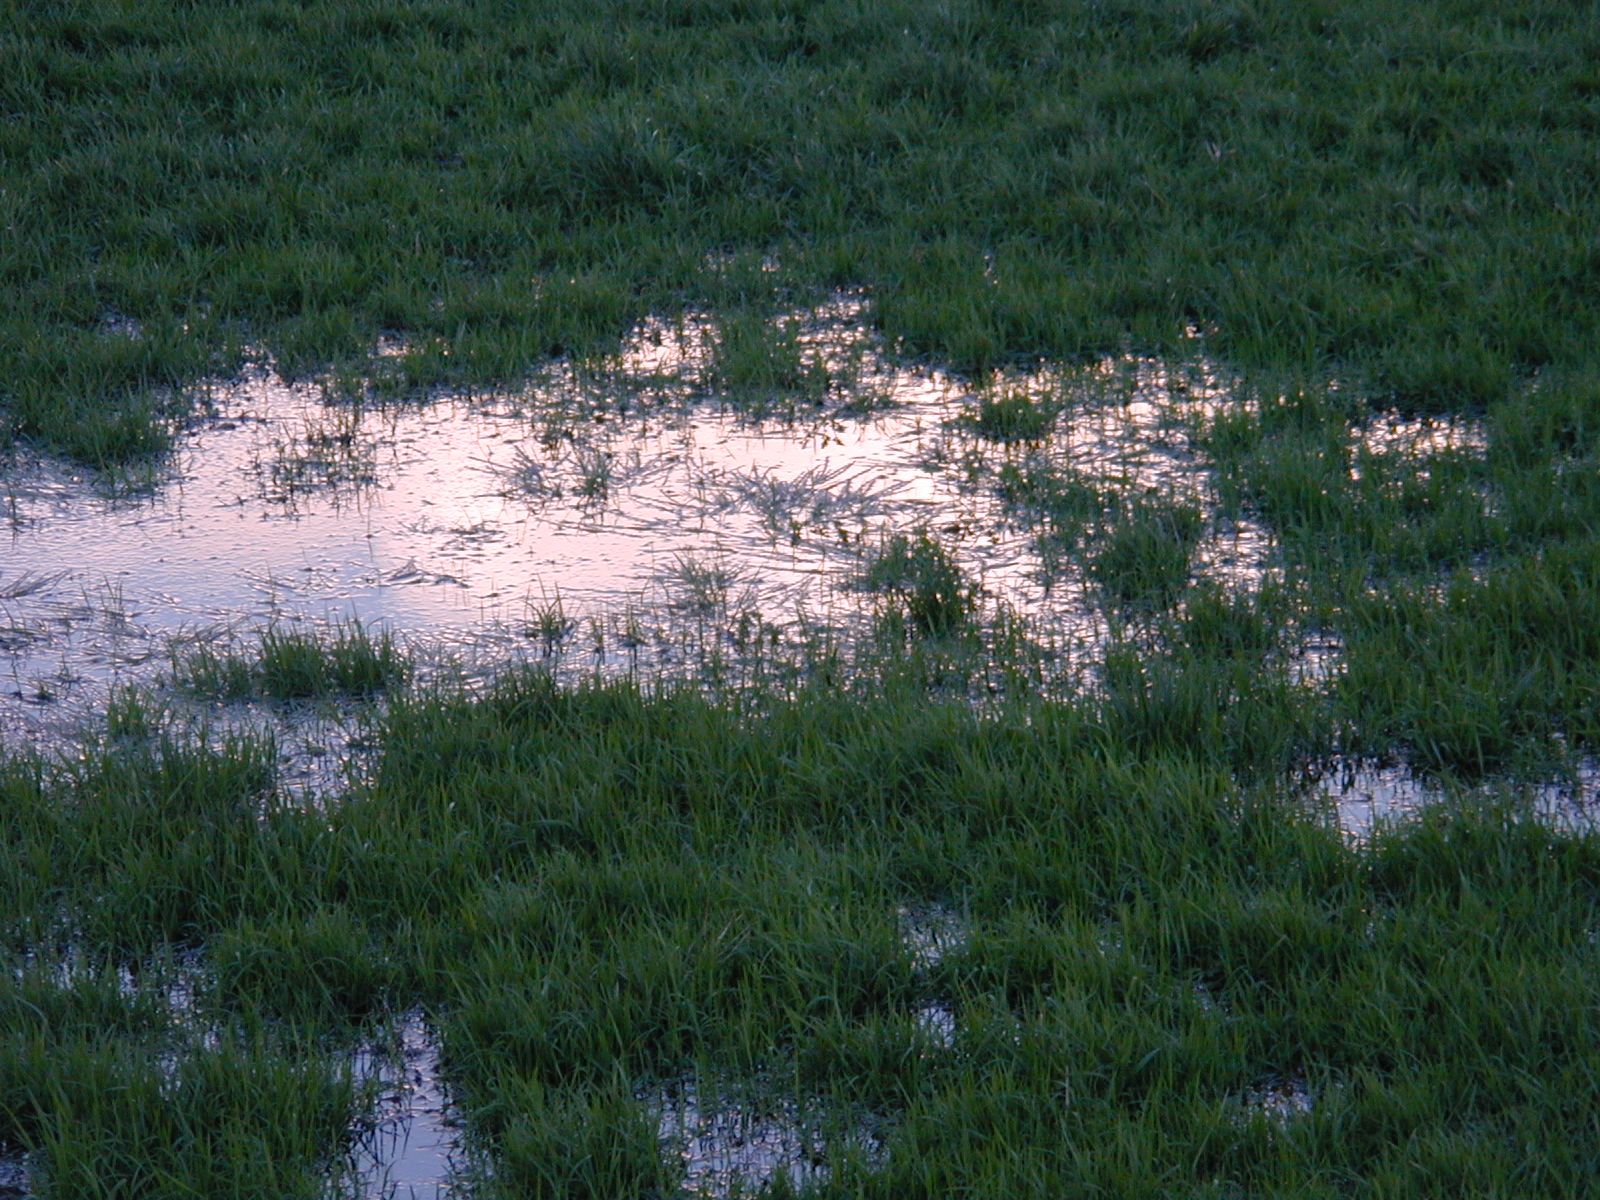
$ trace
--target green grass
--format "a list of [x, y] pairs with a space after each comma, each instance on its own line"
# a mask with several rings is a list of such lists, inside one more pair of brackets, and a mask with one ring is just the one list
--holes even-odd
[[1047, 436], [1056, 418], [1059, 406], [1048, 401], [1035, 398], [1023, 390], [1001, 389], [981, 395], [970, 411], [963, 416], [963, 423], [980, 437], [997, 442], [1037, 442]]
[[[1006, 365], [1096, 387], [1106, 355], [1212, 362], [1239, 387], [1194, 419], [1204, 502], [1075, 471], [1057, 454], [1078, 410], [1022, 386], [986, 388], [954, 431], [1056, 578], [1075, 566], [1104, 612], [1105, 643], [1071, 648], [986, 599], [931, 531], [892, 534], [861, 561], [891, 637], [768, 668], [739, 690], [509, 676], [482, 694], [417, 690], [401, 648], [354, 625], [324, 635], [269, 629], [247, 651], [191, 650], [173, 662], [172, 684], [218, 701], [389, 695], [375, 776], [316, 808], [280, 790], [272, 745], [248, 736], [201, 741], [130, 692], [71, 756], [0, 755], [0, 1153], [26, 1152], [39, 1196], [323, 1195], [340, 1188], [349, 1127], [370, 1102], [348, 1063], [401, 1014], [421, 1006], [438, 1030], [479, 1196], [674, 1196], [676, 1151], [658, 1146], [650, 1098], [692, 1087], [703, 1103], [822, 1115], [816, 1196], [1582, 1196], [1591, 1192], [1600, 1055], [1600, 839], [1534, 822], [1523, 784], [1572, 771], [1600, 746], [1600, 417], [1596, 24], [1583, 6], [1105, 0], [1102, 4], [707, 0], [690, 5], [292, 4], [0, 3], [0, 282], [0, 405], [5, 435], [104, 466], [157, 456], [188, 414], [190, 385], [259, 352], [351, 399], [413, 397], [522, 379], [562, 354], [597, 377], [640, 318], [705, 314], [708, 397], [771, 416], [854, 397], [852, 378], [812, 354], [797, 318], [833, 288], [860, 288], [891, 349], [994, 380]], [[1440, 801], [1353, 844], [1306, 811], [1301, 776], [1367, 759], [1427, 769]], [[359, 474], [354, 407], [279, 455], [284, 490]], [[1203, 543], [1234, 519], [1260, 524], [1276, 545], [1260, 582], [1206, 578]], [[596, 455], [519, 463], [526, 491], [604, 499], [623, 467]], [[749, 580], [687, 555], [665, 580], [674, 603], [708, 620]], [[906, 941], [903, 912], [948, 913], [963, 935], [931, 964]], [[552, 651], [572, 633], [559, 599], [529, 608], [529, 632]], [[1325, 678], [1296, 673], [1305, 636], [1339, 646]], [[1277, 1118], [1257, 1098], [1287, 1084], [1310, 1096], [1309, 1112]], [[770, 650], [761, 615], [738, 608], [737, 626]], [[380, 333], [404, 339], [399, 357], [368, 363]], [[1395, 440], [1429, 419], [1455, 436]]]
[[882, 545], [872, 550], [858, 573], [857, 586], [863, 590], [887, 596], [891, 605], [887, 615], [921, 635], [953, 635], [969, 630], [978, 611], [979, 587], [969, 580], [951, 552], [925, 529], [913, 537], [898, 533], [889, 536]]
[[[1588, 1187], [1599, 974], [1591, 935], [1600, 905], [1600, 840], [1552, 832], [1520, 815], [1508, 794], [1464, 792], [1429, 817], [1354, 846], [1308, 815], [1278, 783], [1239, 789], [1225, 761], [1241, 730], [1138, 722], [1113, 704], [1016, 698], [990, 718], [891, 677], [869, 699], [830, 689], [711, 698], [610, 683], [567, 690], [536, 674], [507, 679], [485, 696], [399, 699], [386, 720], [383, 761], [371, 784], [325, 810], [287, 806], [228, 765], [241, 751], [187, 751], [158, 736], [48, 768], [14, 757], [0, 774], [0, 912], [11, 962], [0, 997], [14, 1012], [0, 1041], [0, 1138], [27, 1151], [45, 1194], [130, 1195], [241, 1187], [249, 1194], [310, 1195], [361, 1104], [340, 1066], [373, 1024], [421, 1002], [439, 1024], [448, 1076], [486, 1169], [475, 1195], [674, 1195], [671, 1155], [657, 1147], [648, 1095], [691, 1080], [701, 1098], [826, 1111], [819, 1152], [833, 1172], [802, 1189], [811, 1196], [1060, 1193], [1174, 1194], [1579, 1195]], [[932, 964], [903, 938], [901, 913], [951, 912], [958, 934]], [[1286, 1079], [1311, 1096], [1309, 1112], [1278, 1120], [1250, 1099]], [[1267, 649], [1258, 640], [1208, 636], [1189, 663], [1251, 658]], [[173, 1018], [162, 996], [180, 955], [192, 955], [191, 1009]], [[254, 1183], [229, 1166], [249, 1143], [273, 1163]], [[1239, 693], [1234, 706], [1265, 722], [1282, 697]], [[932, 1003], [954, 1022], [949, 1046], [918, 1017]], [[137, 989], [116, 983], [116, 963], [141, 965]], [[79, 969], [50, 967], [67, 946]]]
[[710, 365], [709, 382], [723, 401], [753, 414], [782, 414], [794, 412], [797, 406], [822, 404], [830, 387], [829, 371], [804, 352], [796, 322], [790, 320], [776, 325], [760, 311], [743, 311], [730, 314], [719, 327]]
[[1597, 647], [1589, 636], [1600, 613], [1594, 545], [1600, 525], [1600, 496], [1592, 485], [1593, 418], [1600, 395], [1592, 375], [1551, 372], [1535, 389], [1497, 401], [1474, 426], [1478, 442], [1428, 450], [1371, 448], [1358, 435], [1368, 418], [1362, 411], [1298, 390], [1223, 411], [1208, 424], [1201, 439], [1218, 464], [1225, 508], [1263, 517], [1282, 538], [1292, 592], [1302, 621], [1336, 631], [1343, 640], [1343, 667], [1332, 690], [1336, 721], [1350, 751], [1380, 755], [1397, 753], [1432, 768], [1480, 775], [1594, 746]]
[[[1534, 369], [1591, 364], [1596, 331], [1595, 30], [1586, 8], [1524, 0], [1494, 6], [1252, 3], [1226, 6], [1138, 0], [1072, 6], [707, 0], [694, 6], [389, 2], [171, 7], [142, 2], [12, 3], [0, 47], [8, 188], [0, 201], [0, 274], [10, 298], [0, 339], [0, 397], [9, 430], [97, 463], [158, 450], [190, 382], [259, 349], [293, 372], [364, 359], [382, 331], [411, 339], [392, 377], [408, 389], [517, 380], [551, 353], [603, 353], [638, 318], [696, 307], [764, 318], [832, 285], [864, 286], [892, 343], [961, 367], [1178, 346], [1192, 324], [1233, 364], [1329, 372], [1423, 411], [1486, 406]], [[733, 378], [793, 375], [794, 364], [738, 349], [726, 362]]]
[[1137, 500], [1111, 519], [1087, 561], [1089, 573], [1114, 608], [1168, 607], [1189, 583], [1192, 559], [1202, 528], [1201, 512], [1187, 505]]
[[411, 663], [389, 632], [374, 636], [356, 621], [336, 627], [328, 637], [307, 631], [268, 629], [258, 635], [259, 646], [253, 653], [245, 654], [200, 644], [175, 653], [171, 679], [182, 690], [204, 698], [228, 701], [263, 698], [281, 701], [309, 700], [333, 696], [368, 697], [403, 686], [411, 676]]

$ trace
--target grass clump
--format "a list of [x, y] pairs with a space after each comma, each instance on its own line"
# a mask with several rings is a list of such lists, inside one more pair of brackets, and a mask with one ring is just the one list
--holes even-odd
[[978, 608], [978, 588], [968, 578], [950, 551], [926, 530], [913, 536], [893, 534], [869, 556], [858, 577], [859, 588], [888, 596], [914, 631], [923, 635], [948, 636], [969, 629]]
[[775, 322], [756, 310], [733, 313], [721, 323], [713, 352], [708, 381], [724, 402], [755, 415], [792, 411], [796, 405], [820, 405], [826, 398], [832, 383], [827, 368], [807, 354], [801, 342], [799, 327], [794, 321]]
[[411, 664], [389, 632], [373, 637], [362, 625], [353, 622], [336, 628], [331, 638], [308, 632], [270, 629], [260, 634], [258, 651], [248, 656], [200, 645], [187, 650], [175, 659], [173, 677], [179, 687], [196, 695], [230, 702], [260, 697], [281, 701], [308, 700], [340, 695], [363, 698], [401, 687], [410, 679]]
[[962, 417], [962, 423], [980, 437], [994, 442], [1038, 442], [1047, 437], [1059, 412], [1056, 406], [1037, 399], [1020, 389], [1002, 389], [997, 392], [980, 396], [978, 402]]
[[1146, 499], [1133, 502], [1109, 522], [1088, 556], [1087, 571], [1112, 605], [1124, 609], [1137, 608], [1160, 609], [1169, 607], [1190, 582], [1191, 563], [1203, 526], [1202, 514], [1195, 507]]

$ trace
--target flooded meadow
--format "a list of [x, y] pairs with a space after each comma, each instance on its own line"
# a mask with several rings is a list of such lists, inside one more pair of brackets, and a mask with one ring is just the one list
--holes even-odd
[[[1085, 543], [1123, 512], [1158, 500], [1182, 518], [1156, 534], [1174, 545], [1173, 595], [1197, 579], [1249, 590], [1272, 569], [1272, 538], [1256, 523], [1214, 515], [1205, 461], [1190, 442], [1193, 425], [1228, 395], [1201, 353], [1177, 367], [1135, 359], [997, 375], [980, 383], [889, 361], [865, 324], [861, 299], [846, 296], [774, 323], [780, 339], [737, 376], [709, 318], [647, 323], [605, 364], [557, 365], [519, 394], [386, 400], [365, 380], [284, 381], [268, 364], [205, 388], [203, 411], [166, 460], [103, 475], [19, 453], [4, 474], [7, 555], [0, 576], [0, 650], [6, 679], [0, 729], [17, 742], [56, 747], [123, 687], [157, 687], [176, 702], [195, 699], [196, 664], [248, 653], [271, 631], [328, 637], [347, 627], [394, 639], [428, 679], [483, 679], [511, 663], [536, 661], [572, 680], [594, 674], [700, 680], [772, 668], [869, 640], [923, 591], [936, 599], [941, 568], [963, 627], [1015, 621], [1046, 661], [1044, 687], [1078, 687], [1119, 619], [1117, 598], [1099, 587]], [[325, 730], [303, 712], [281, 713], [277, 729], [300, 773], [311, 776]], [[217, 721], [246, 718], [258, 695], [194, 710]], [[1031, 504], [1064, 500], [1072, 510], [1045, 522]]]
[[[1274, 610], [1278, 630], [1240, 624], [1284, 586], [1292, 564], [1266, 522], [1227, 501], [1227, 474], [1210, 455], [1232, 420], [1261, 419], [1261, 406], [1205, 356], [1199, 333], [1182, 360], [1126, 357], [968, 378], [894, 360], [867, 324], [860, 296], [838, 296], [817, 309], [777, 318], [763, 340], [741, 342], [699, 314], [643, 324], [608, 361], [554, 364], [516, 393], [384, 396], [384, 365], [406, 347], [382, 343], [367, 375], [285, 380], [268, 362], [204, 387], [202, 410], [164, 459], [100, 475], [19, 450], [5, 465], [6, 559], [0, 575], [0, 731], [9, 746], [67, 762], [113, 755], [128, 737], [161, 739], [148, 762], [248, 750], [262, 767], [247, 805], [338, 813], [390, 788], [400, 734], [389, 712], [493, 696], [521, 674], [601, 699], [609, 686], [719, 694], [856, 690], [850, 672], [883, 672], [884, 655], [922, 663], [921, 687], [976, 716], [1100, 695], [1108, 705], [1151, 702], [1154, 674], [1126, 692], [1129, 656], [1176, 653], [1219, 620], [1290, 697], [1315, 698], [1345, 674], [1341, 639], [1312, 611]], [[851, 1096], [805, 1061], [838, 1053], [819, 1044], [654, 1079], [597, 1104], [635, 1126], [618, 1162], [658, 1162], [662, 1187], [697, 1198], [826, 1193], [881, 1172], [922, 1116]], [[562, 1192], [557, 1170], [513, 1138], [492, 1152], [466, 1133], [484, 1122], [483, 1079], [451, 1061], [494, 1052], [406, 1007], [359, 1036], [325, 1082], [351, 1091], [346, 1153], [320, 1167], [332, 1192], [369, 1198]], [[885, 908], [889, 953], [903, 964], [894, 1011], [872, 1037], [899, 1038], [933, 1075], [1034, 1045], [1039, 1029], [970, 995], [1010, 936], [937, 898]], [[1298, 811], [1363, 847], [1463, 790], [1394, 761], [1333, 755], [1294, 762]], [[1482, 428], [1382, 414], [1346, 430], [1349, 485], [1412, 464], [1486, 454]], [[1283, 1138], [1315, 1111], [1321, 1089], [1298, 1063], [1273, 1061], [1236, 1080], [1222, 1109], [1239, 1137]], [[1516, 804], [1558, 828], [1590, 829], [1594, 772], [1557, 784], [1521, 784]], [[188, 1046], [157, 1056], [167, 1086], [231, 1036], [195, 1018], [190, 983], [178, 982], [169, 1022]], [[1229, 1004], [1196, 980], [1181, 1021], [1220, 1027], [1233, 1019]], [[1126, 913], [1092, 933], [1102, 971], [1126, 956]], [[210, 948], [225, 978], [250, 978], [248, 933]], [[358, 971], [375, 950], [339, 924], [333, 938]], [[6, 1159], [0, 1187], [31, 1196], [27, 1158]], [[579, 829], [587, 818], [551, 813], [530, 828]], [[1072, 1070], [1062, 1067], [1061, 1104], [1073, 1104]], [[122, 1000], [147, 1003], [123, 973]], [[1084, 936], [1039, 926], [1032, 939]], [[1221, 682], [1201, 702], [1230, 704]]]

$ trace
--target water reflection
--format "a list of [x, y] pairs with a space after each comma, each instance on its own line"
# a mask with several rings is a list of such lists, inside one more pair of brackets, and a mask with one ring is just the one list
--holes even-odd
[[[892, 532], [928, 530], [975, 586], [981, 614], [1014, 614], [1070, 658], [1091, 656], [1106, 636], [1106, 617], [1076, 565], [1046, 563], [1035, 526], [1008, 507], [990, 477], [1009, 454], [962, 425], [978, 391], [1003, 387], [1050, 395], [1059, 412], [1051, 439], [1030, 449], [1039, 465], [1074, 472], [1113, 492], [1208, 499], [1206, 470], [1189, 445], [1186, 421], [1227, 389], [1207, 365], [1115, 360], [1071, 371], [1044, 368], [977, 383], [892, 361], [869, 330], [860, 296], [848, 294], [778, 321], [787, 333], [771, 346], [739, 340], [702, 314], [645, 322], [610, 361], [555, 364], [524, 390], [485, 398], [440, 397], [425, 405], [380, 402], [375, 382], [288, 382], [264, 366], [209, 389], [208, 413], [141, 486], [114, 488], [60, 464], [19, 455], [4, 472], [10, 539], [0, 582], [0, 739], [61, 747], [121, 684], [158, 684], [184, 649], [204, 644], [229, 653], [267, 628], [329, 630], [349, 622], [392, 631], [434, 671], [469, 676], [533, 657], [569, 670], [682, 674], [729, 656], [790, 653], [865, 637], [881, 614], [882, 599], [854, 586], [866, 557]], [[1198, 550], [1194, 570], [1248, 584], [1262, 572], [1272, 546], [1258, 527], [1219, 522]], [[314, 747], [344, 744], [321, 728], [301, 734], [290, 719], [278, 732], [305, 780], [331, 779]], [[277, 722], [283, 705], [200, 712], [205, 721]], [[392, 344], [374, 362], [374, 378], [409, 351]]]
[[1410, 819], [1430, 807], [1458, 802], [1495, 799], [1509, 803], [1515, 811], [1552, 827], [1573, 832], [1593, 832], [1600, 828], [1600, 761], [1589, 759], [1579, 764], [1569, 779], [1465, 784], [1417, 773], [1402, 763], [1345, 762], [1333, 764], [1313, 783], [1307, 798], [1314, 809], [1328, 816], [1351, 842], [1368, 842], [1377, 828]]
[[645, 1098], [646, 1107], [655, 1115], [662, 1147], [682, 1163], [681, 1193], [713, 1200], [757, 1193], [780, 1177], [794, 1189], [828, 1178], [838, 1157], [846, 1154], [868, 1163], [881, 1158], [883, 1147], [865, 1123], [842, 1138], [838, 1131], [839, 1117], [832, 1107], [821, 1103], [800, 1104], [770, 1096], [703, 1095], [692, 1082], [681, 1081], [662, 1088]]
[[356, 1194], [364, 1200], [444, 1200], [459, 1193], [453, 1184], [463, 1163], [457, 1122], [441, 1082], [438, 1044], [420, 1013], [412, 1012], [400, 1017], [394, 1045], [364, 1047], [354, 1058], [355, 1081], [377, 1085], [374, 1111], [364, 1119], [350, 1154], [349, 1166]]

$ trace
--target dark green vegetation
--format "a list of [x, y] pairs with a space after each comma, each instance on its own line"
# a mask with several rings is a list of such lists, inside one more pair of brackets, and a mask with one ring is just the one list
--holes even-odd
[[403, 685], [410, 678], [411, 664], [388, 632], [375, 636], [353, 621], [324, 639], [309, 631], [270, 629], [260, 634], [257, 651], [247, 654], [201, 645], [175, 656], [172, 681], [179, 689], [200, 697], [227, 701], [261, 697], [284, 701], [317, 699], [331, 696], [368, 697]]
[[1337, 630], [1344, 641], [1344, 668], [1332, 687], [1348, 751], [1385, 753], [1402, 750], [1428, 766], [1472, 774], [1509, 767], [1530, 754], [1558, 754], [1560, 745], [1595, 746], [1600, 732], [1600, 379], [1588, 374], [1552, 374], [1540, 386], [1490, 405], [1484, 424], [1486, 446], [1413, 447], [1403, 436], [1366, 445], [1348, 435], [1348, 413], [1327, 398], [1290, 395], [1214, 421], [1206, 440], [1220, 467], [1224, 505], [1262, 513], [1281, 538], [1303, 618]]
[[[157, 448], [174, 410], [164, 393], [259, 347], [293, 372], [366, 356], [381, 330], [411, 339], [399, 375], [412, 386], [515, 380], [546, 354], [605, 351], [637, 318], [703, 304], [741, 321], [832, 285], [868, 288], [876, 320], [902, 350], [973, 368], [1012, 358], [1171, 347], [1190, 323], [1208, 330], [1210, 350], [1235, 363], [1337, 373], [1375, 394], [1437, 411], [1486, 402], [1541, 365], [1590, 361], [1600, 340], [1599, 77], [1600, 30], [1588, 5], [1530, 0], [1491, 5], [1084, 0], [576, 2], [509, 5], [498, 1], [221, 4], [8, 2], [0, 6], [0, 229], [0, 403], [9, 429], [98, 462]], [[742, 349], [728, 364], [735, 377], [774, 371]]]
[[970, 625], [977, 611], [978, 590], [951, 555], [934, 537], [924, 530], [913, 538], [901, 533], [890, 536], [871, 556], [859, 575], [858, 587], [887, 597], [891, 605], [887, 613], [891, 621], [908, 624], [917, 634], [948, 635], [960, 633]]
[[[151, 728], [107, 743], [77, 766], [46, 772], [16, 762], [0, 776], [0, 912], [11, 947], [37, 956], [0, 981], [0, 1137], [32, 1148], [43, 1194], [64, 1196], [319, 1195], [352, 1087], [340, 1055], [383, 1015], [423, 1001], [434, 1018], [474, 1145], [493, 1159], [479, 1195], [667, 1197], [676, 1190], [644, 1098], [682, 1080], [779, 1105], [826, 1107], [824, 1195], [1580, 1196], [1590, 1184], [1600, 1050], [1599, 838], [1562, 836], [1517, 817], [1508, 799], [1463, 804], [1354, 848], [1269, 789], [1240, 791], [1226, 767], [1227, 737], [1131, 722], [1117, 701], [1017, 702], [985, 719], [960, 704], [932, 705], [910, 671], [854, 696], [826, 688], [724, 701], [610, 685], [565, 690], [538, 676], [508, 680], [481, 701], [419, 698], [396, 705], [376, 780], [327, 813], [277, 804], [247, 745], [216, 754], [186, 749]], [[959, 931], [933, 962], [917, 954], [916, 914], [933, 912]], [[182, 951], [199, 951], [187, 1013], [171, 1017], [164, 998]], [[1310, 1112], [1277, 1116], [1260, 1097], [1289, 1086], [1312, 1098]], [[132, 985], [116, 982], [116, 963], [140, 966]]]
[[[102, 464], [157, 450], [186, 409], [183, 386], [260, 349], [292, 373], [333, 368], [354, 397], [380, 331], [407, 339], [373, 386], [382, 397], [517, 379], [557, 352], [598, 365], [639, 317], [710, 309], [718, 326], [706, 387], [757, 412], [786, 412], [844, 386], [775, 315], [837, 287], [859, 288], [895, 349], [965, 368], [1115, 353], [1208, 357], [1241, 375], [1230, 399], [1195, 417], [1216, 489], [1200, 503], [1086, 475], [1051, 453], [1073, 406], [982, 378], [966, 427], [987, 445], [972, 473], [1037, 533], [1046, 569], [1088, 579], [1110, 635], [1079, 686], [1040, 696], [1042, 631], [996, 616], [935, 530], [900, 531], [865, 560], [860, 584], [884, 596], [888, 656], [818, 656], [796, 683], [703, 694], [510, 678], [481, 698], [408, 694], [404, 659], [356, 626], [329, 642], [268, 631], [256, 653], [185, 657], [174, 682], [213, 699], [395, 693], [376, 777], [320, 812], [291, 805], [276, 788], [271, 748], [246, 739], [202, 749], [137, 696], [118, 701], [97, 744], [59, 762], [0, 756], [0, 1145], [27, 1150], [40, 1196], [321, 1196], [339, 1176], [345, 1129], [364, 1102], [349, 1052], [418, 1003], [435, 1023], [487, 1196], [659, 1197], [677, 1188], [646, 1098], [678, 1085], [826, 1114], [824, 1196], [1581, 1196], [1592, 1192], [1600, 1087], [1600, 840], [1531, 822], [1514, 783], [1566, 771], [1600, 744], [1600, 25], [1582, 4], [1098, 2], [796, 3], [0, 4], [0, 408], [8, 432]], [[1339, 756], [1398, 759], [1441, 773], [1438, 810], [1354, 847], [1307, 817], [1294, 778]], [[1282, 550], [1264, 580], [1196, 581], [1205, 542], [1232, 520], [1261, 522]], [[338, 425], [308, 431], [273, 475], [286, 492], [364, 475]], [[730, 586], [727, 570], [684, 558], [681, 604], [709, 613]], [[918, 959], [913, 914], [935, 912], [963, 931], [938, 962]], [[572, 632], [558, 597], [529, 626], [551, 650]], [[1325, 676], [1295, 674], [1303, 641], [1337, 647]], [[599, 458], [580, 470], [584, 495], [603, 498], [611, 480]], [[1274, 1116], [1261, 1096], [1308, 1094], [1309, 1112]]]

